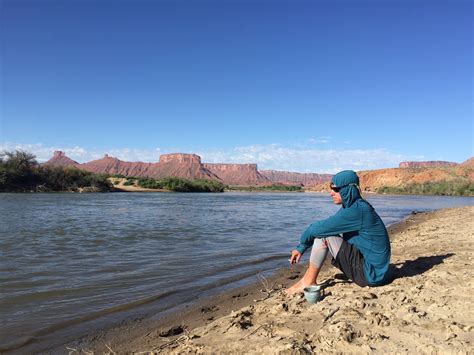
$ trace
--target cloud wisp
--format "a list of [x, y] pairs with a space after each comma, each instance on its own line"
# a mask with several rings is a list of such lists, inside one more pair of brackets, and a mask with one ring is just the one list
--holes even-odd
[[[298, 145], [294, 147], [277, 144], [252, 145], [237, 147], [229, 149], [215, 149], [197, 150], [193, 152], [201, 157], [203, 162], [210, 163], [230, 163], [245, 164], [252, 163], [257, 164], [260, 170], [277, 170], [297, 172], [335, 173], [343, 169], [366, 170], [396, 167], [401, 161], [412, 160], [423, 160], [424, 156], [408, 156], [391, 152], [383, 148], [367, 149], [327, 149], [317, 148], [310, 144], [306, 146]], [[160, 154], [184, 152], [190, 153], [188, 148], [184, 151], [177, 148], [165, 148], [143, 149], [123, 148], [106, 150], [102, 149], [89, 149], [77, 146], [71, 147], [47, 146], [40, 143], [34, 144], [0, 143], [0, 151], [13, 151], [19, 149], [33, 153], [39, 162], [45, 162], [52, 156], [54, 151], [59, 150], [64, 151], [67, 156], [81, 163], [101, 158], [106, 154], [124, 161], [158, 162]]]
[[395, 167], [402, 161], [409, 160], [420, 160], [424, 158], [423, 156], [407, 156], [390, 152], [385, 149], [321, 149], [297, 147], [287, 147], [276, 144], [270, 145], [254, 145], [234, 148], [233, 150], [223, 151], [218, 150], [214, 151], [203, 151], [198, 154], [202, 157], [203, 161], [209, 162], [248, 163], [257, 163], [260, 170], [278, 170], [298, 172], [302, 172], [335, 173], [344, 169], [363, 170], [368, 170]]

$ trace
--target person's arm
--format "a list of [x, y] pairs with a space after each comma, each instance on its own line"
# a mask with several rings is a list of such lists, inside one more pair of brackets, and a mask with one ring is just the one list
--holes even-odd
[[336, 214], [326, 219], [311, 224], [302, 234], [300, 238], [300, 244], [294, 249], [302, 254], [310, 247], [311, 247], [316, 237], [321, 237], [337, 235], [342, 233], [360, 230], [362, 222], [362, 218], [361, 211], [356, 208], [341, 208]]

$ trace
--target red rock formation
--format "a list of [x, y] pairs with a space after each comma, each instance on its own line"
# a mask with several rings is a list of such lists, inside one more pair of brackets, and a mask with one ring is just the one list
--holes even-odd
[[80, 165], [80, 168], [95, 173], [120, 174], [126, 176], [162, 178], [167, 177], [177, 177], [191, 179], [209, 179], [220, 180], [218, 177], [203, 167], [200, 161], [200, 157], [193, 154], [168, 154], [160, 157], [159, 163], [130, 162], [126, 162], [105, 155], [104, 158], [86, 163]]
[[55, 166], [61, 166], [78, 167], [80, 164], [66, 156], [64, 152], [62, 151], [54, 151], [53, 155], [54, 156], [42, 165]]
[[412, 184], [419, 184], [446, 181], [457, 181], [462, 180], [467, 182], [474, 181], [474, 171], [472, 168], [460, 166], [455, 166], [453, 167], [425, 167], [412, 169], [402, 168], [398, 168], [375, 170], [358, 172], [361, 183], [361, 188], [366, 191], [377, 191], [377, 189], [384, 186], [397, 187], [403, 187]]
[[161, 178], [173, 176], [190, 179], [200, 179], [221, 180], [221, 178], [217, 176], [206, 168], [201, 162], [201, 158], [197, 155], [193, 154], [183, 154], [180, 153], [176, 154], [166, 154], [161, 156], [158, 164], [150, 172], [149, 176], [157, 178]]
[[289, 185], [302, 185], [307, 187], [316, 186], [316, 185], [326, 183], [330, 181], [333, 175], [328, 174], [306, 173], [299, 173], [282, 171], [268, 170], [262, 170], [259, 172], [271, 181], [275, 183], [281, 183]]
[[224, 181], [225, 183], [233, 185], [249, 186], [250, 185], [269, 185], [272, 183], [257, 170], [257, 164], [218, 164], [204, 163], [204, 167], [210, 171]]
[[[77, 163], [69, 158], [62, 152], [58, 151], [45, 165], [60, 166], [72, 166], [95, 173], [120, 174], [126, 176], [162, 178], [171, 176], [192, 179], [209, 179], [221, 181], [227, 184], [248, 186], [253, 185], [268, 185], [275, 183], [296, 185], [300, 184], [318, 191], [327, 189], [327, 183], [332, 177], [328, 174], [301, 173], [267, 170], [258, 172], [256, 164], [202, 164], [199, 156], [194, 154], [170, 154], [162, 155], [158, 163], [126, 162], [106, 155], [101, 159], [82, 164]], [[420, 183], [438, 181], [449, 181], [457, 179], [462, 179], [468, 181], [474, 181], [474, 158], [470, 158], [461, 164], [445, 162], [406, 162], [399, 165], [408, 167], [357, 172], [361, 179], [361, 187], [366, 191], [375, 191], [382, 186], [402, 186], [412, 183]], [[427, 163], [441, 164], [441, 166], [425, 167], [418, 165]]]
[[176, 163], [195, 164], [201, 164], [201, 159], [199, 155], [193, 154], [174, 153], [172, 154], [164, 154], [160, 156], [159, 162], [162, 163]]
[[402, 162], [399, 164], [399, 168], [412, 168], [433, 167], [451, 167], [456, 166], [459, 164], [454, 162], [440, 161], [426, 161], [418, 162], [412, 161], [408, 161], [406, 162]]
[[[414, 184], [420, 184], [445, 181], [447, 182], [454, 181], [474, 182], [474, 169], [470, 167], [458, 165], [453, 167], [432, 167], [410, 168], [394, 168], [374, 170], [364, 171], [358, 171], [357, 173], [360, 179], [360, 186], [363, 192], [374, 192], [383, 187], [405, 187]], [[314, 191], [328, 191], [328, 184], [324, 183], [310, 188]]]
[[126, 176], [132, 176], [143, 177], [148, 176], [148, 172], [154, 164], [153, 163], [135, 162], [125, 162], [113, 157], [111, 157], [106, 154], [103, 158], [85, 163], [84, 164], [80, 164], [79, 168], [90, 172], [97, 173], [104, 173], [113, 175], [120, 174]]
[[460, 164], [462, 166], [467, 167], [474, 168], [474, 157], [472, 157], [468, 159]]

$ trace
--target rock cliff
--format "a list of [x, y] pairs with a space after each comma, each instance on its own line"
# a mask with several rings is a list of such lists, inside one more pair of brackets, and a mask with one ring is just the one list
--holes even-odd
[[[69, 158], [62, 151], [56, 151], [50, 160], [43, 164], [53, 166], [72, 166], [95, 173], [120, 174], [125, 176], [162, 178], [171, 176], [192, 179], [208, 179], [220, 181], [226, 184], [243, 186], [281, 184], [302, 185], [315, 191], [326, 191], [332, 175], [311, 173], [299, 173], [269, 170], [258, 171], [256, 164], [218, 164], [202, 163], [200, 156], [193, 154], [168, 154], [162, 155], [158, 163], [132, 162], [126, 162], [107, 155], [100, 159], [80, 164]], [[361, 182], [361, 187], [364, 191], [373, 192], [384, 186], [401, 187], [411, 184], [442, 181], [450, 181], [457, 180], [474, 181], [474, 156], [461, 164], [446, 162], [405, 162], [400, 164], [403, 168], [384, 169], [358, 172]]]
[[221, 181], [222, 179], [209, 170], [201, 163], [201, 159], [198, 155], [177, 153], [178, 154], [169, 154], [161, 155], [159, 163], [155, 165], [149, 174], [150, 177], [161, 178], [173, 176], [189, 179], [200, 179], [217, 180]]
[[454, 162], [440, 161], [419, 161], [421, 162], [413, 161], [405, 161], [407, 162], [402, 162], [399, 164], [399, 168], [413, 168], [434, 167], [451, 167], [456, 166], [459, 164]]
[[96, 173], [104, 173], [112, 175], [119, 174], [126, 176], [132, 176], [143, 177], [147, 176], [149, 171], [152, 167], [153, 163], [135, 162], [125, 162], [116, 158], [111, 157], [106, 154], [103, 158], [85, 163], [78, 166], [78, 168], [91, 172]]
[[396, 187], [403, 187], [412, 184], [421, 184], [431, 182], [462, 180], [467, 181], [474, 181], [474, 169], [462, 166], [449, 166], [447, 167], [428, 167], [406, 168], [399, 168], [365, 171], [358, 172], [361, 182], [361, 186], [362, 190], [367, 191], [374, 192], [378, 189], [385, 186]]
[[470, 157], [472, 158], [468, 159], [460, 164], [462, 166], [474, 168], [474, 157]]
[[267, 178], [272, 182], [277, 183], [281, 183], [289, 185], [302, 185], [306, 187], [310, 187], [329, 182], [333, 176], [329, 174], [305, 173], [301, 173], [281, 171], [269, 170], [263, 170], [259, 172]]
[[[362, 191], [369, 192], [374, 192], [383, 187], [404, 187], [413, 184], [420, 184], [433, 182], [450, 181], [457, 181], [474, 182], [474, 168], [466, 166], [457, 165], [453, 167], [428, 167], [406, 168], [395, 168], [364, 171], [358, 171], [357, 173], [360, 179], [360, 184]], [[310, 189], [316, 191], [328, 191], [328, 184], [320, 184]]]
[[66, 156], [64, 152], [62, 151], [54, 151], [53, 155], [54, 156], [42, 165], [53, 166], [61, 166], [78, 167], [80, 164]]
[[204, 167], [220, 178], [223, 181], [228, 184], [235, 185], [247, 186], [252, 185], [269, 185], [272, 183], [257, 170], [257, 164], [216, 164], [204, 163]]
[[191, 179], [209, 179], [220, 180], [218, 177], [205, 168], [201, 164], [199, 156], [192, 154], [168, 154], [160, 157], [160, 161], [157, 163], [133, 162], [125, 162], [113, 157], [106, 155], [101, 159], [82, 164], [78, 167], [85, 170], [96, 173], [119, 174], [126, 176], [162, 178], [167, 177], [177, 177]]
[[201, 157], [195, 154], [174, 153], [172, 154], [164, 154], [160, 156], [159, 163], [174, 163], [193, 164], [201, 164]]

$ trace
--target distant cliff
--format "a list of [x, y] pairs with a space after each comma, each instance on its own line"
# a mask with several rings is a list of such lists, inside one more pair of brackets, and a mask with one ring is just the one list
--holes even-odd
[[406, 161], [407, 162], [402, 162], [399, 164], [399, 168], [414, 168], [433, 167], [451, 167], [459, 165], [459, 164], [454, 162], [440, 161]]
[[205, 167], [205, 165], [201, 163], [201, 158], [197, 155], [191, 154], [174, 153], [176, 154], [169, 154], [161, 155], [159, 162], [155, 167], [155, 169], [149, 176], [157, 178], [162, 178], [172, 176], [190, 179], [198, 179], [217, 180], [225, 182], [222, 178], [218, 176]]
[[45, 163], [44, 164], [44, 165], [55, 166], [65, 166], [78, 167], [80, 164], [66, 156], [64, 152], [60, 151], [55, 151], [52, 158]]
[[306, 187], [310, 187], [315, 186], [319, 184], [326, 183], [330, 181], [333, 175], [328, 174], [306, 173], [301, 173], [281, 171], [269, 170], [261, 170], [260, 173], [272, 182], [277, 183], [281, 183], [289, 185], [302, 185]]
[[205, 168], [201, 162], [200, 157], [194, 154], [179, 154], [170, 154], [162, 155], [158, 163], [132, 162], [126, 162], [106, 155], [101, 159], [81, 164], [76, 167], [95, 173], [104, 173], [112, 175], [120, 174], [126, 176], [159, 178], [170, 177], [177, 177], [189, 179], [202, 179], [221, 180], [220, 178]]
[[85, 163], [78, 166], [78, 168], [91, 172], [96, 173], [104, 173], [112, 175], [119, 174], [126, 176], [146, 176], [150, 169], [152, 165], [151, 163], [135, 162], [125, 162], [113, 157], [111, 157], [106, 154], [103, 158]]
[[249, 186], [254, 185], [270, 185], [271, 181], [268, 179], [257, 170], [257, 164], [217, 164], [203, 163], [204, 167], [220, 178], [223, 181], [228, 184], [233, 185]]
[[[332, 178], [331, 174], [302, 173], [268, 170], [259, 171], [256, 164], [220, 164], [202, 163], [199, 155], [178, 153], [161, 155], [159, 162], [154, 163], [136, 162], [126, 162], [106, 155], [100, 159], [80, 164], [69, 158], [63, 152], [57, 151], [45, 165], [60, 166], [71, 166], [94, 173], [104, 173], [112, 175], [120, 174], [125, 176], [161, 178], [174, 176], [182, 178], [216, 180], [229, 185], [254, 186], [266, 186], [274, 184], [300, 185], [315, 191], [328, 191], [327, 182]], [[384, 187], [402, 187], [412, 184], [419, 184], [444, 181], [470, 182], [474, 181], [474, 158], [471, 158], [460, 164], [448, 162], [406, 162], [400, 163], [401, 168], [382, 169], [358, 172], [361, 180], [361, 188], [368, 192], [375, 192]]]
[[100, 159], [80, 164], [66, 157], [63, 152], [58, 151], [54, 153], [53, 157], [44, 164], [49, 165], [73, 166], [80, 169], [95, 173], [104, 173], [112, 175], [119, 175], [138, 177], [148, 177], [160, 179], [166, 177], [177, 177], [189, 179], [204, 179], [221, 181], [227, 184], [244, 185], [267, 185], [271, 183], [262, 175], [258, 172], [256, 164], [202, 164], [200, 156], [193, 154], [188, 154], [178, 153], [161, 155], [158, 163], [132, 162], [126, 162], [107, 155]]
[[[431, 183], [439, 183], [443, 182], [455, 184], [464, 183], [474, 183], [474, 167], [464, 163], [453, 166], [441, 167], [422, 167], [394, 168], [363, 171], [358, 171], [357, 173], [360, 179], [360, 186], [363, 192], [376, 192], [386, 187], [403, 189], [409, 186]], [[329, 191], [327, 184], [318, 184], [310, 189], [314, 191]]]
[[474, 168], [474, 157], [470, 157], [472, 158], [468, 159], [460, 164], [462, 166], [467, 167]]

